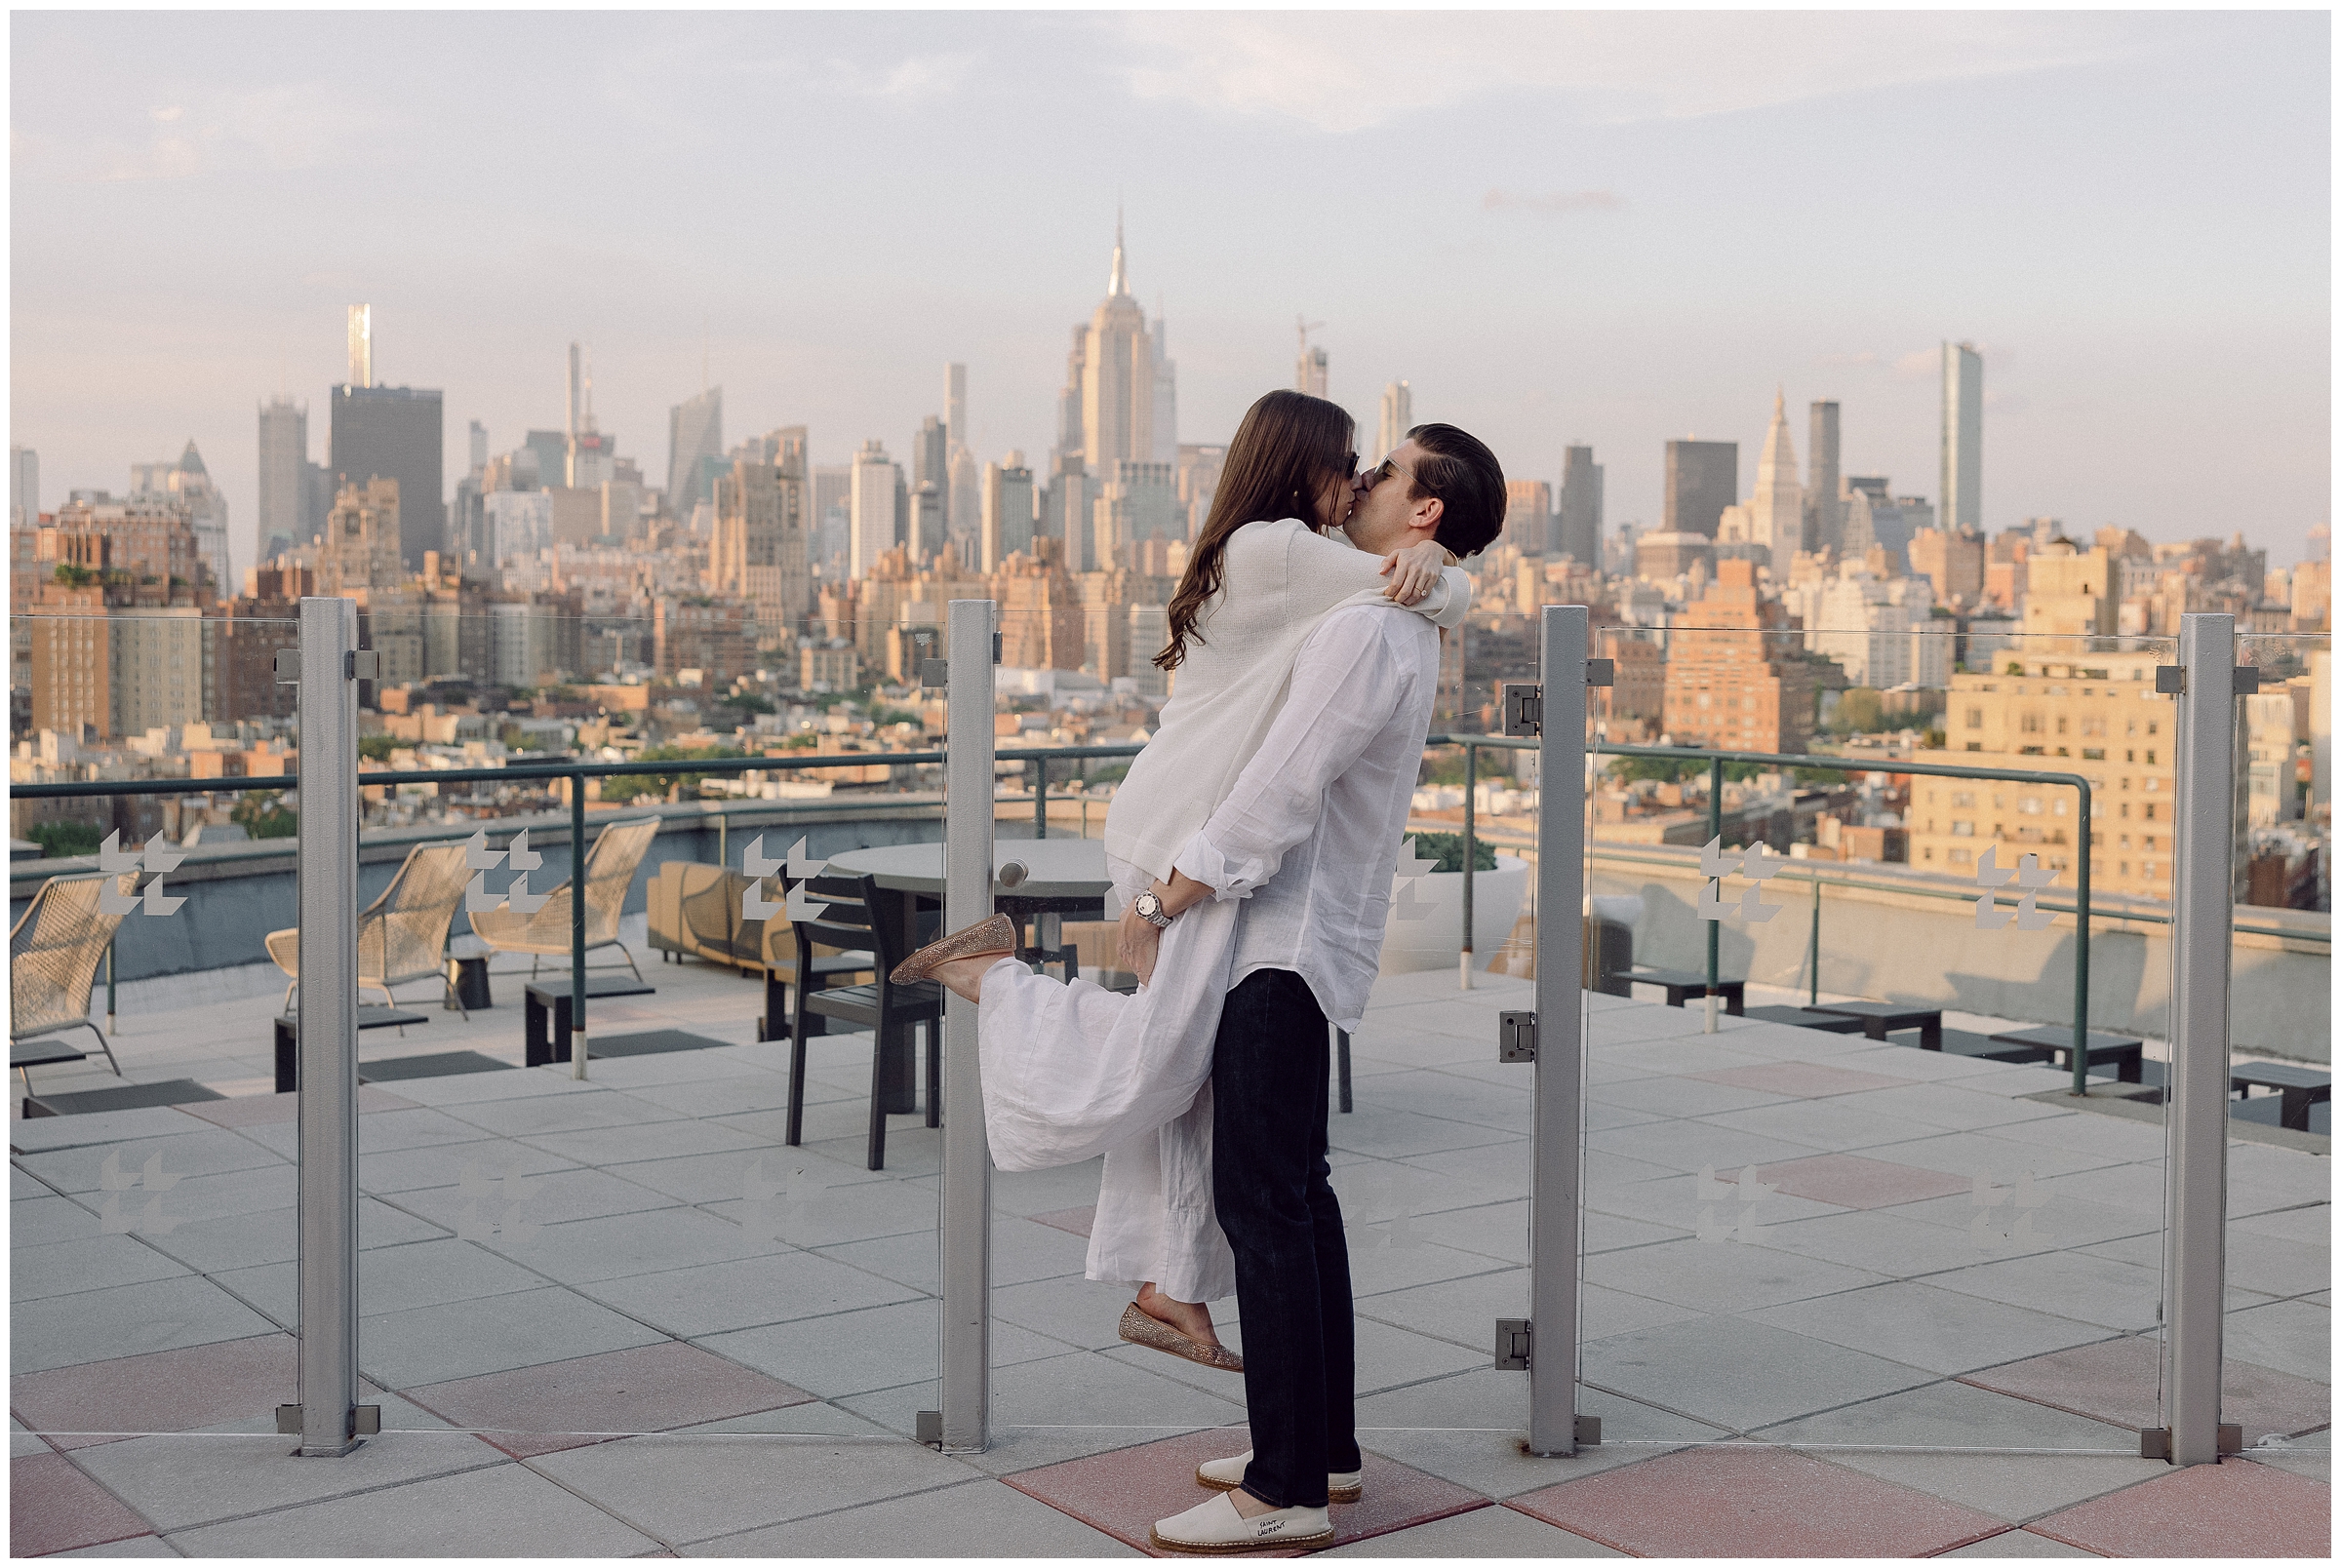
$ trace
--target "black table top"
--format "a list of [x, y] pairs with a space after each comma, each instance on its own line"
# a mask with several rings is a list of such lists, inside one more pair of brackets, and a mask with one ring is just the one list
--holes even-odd
[[[586, 995], [589, 1000], [655, 994], [655, 988], [629, 976], [606, 975], [598, 978], [589, 976], [586, 983]], [[547, 1001], [574, 998], [574, 983], [567, 977], [549, 977], [530, 982], [526, 989]]]
[[12, 1069], [37, 1065], [46, 1065], [86, 1059], [90, 1052], [73, 1048], [60, 1038], [51, 1037], [12, 1042]]
[[[425, 1024], [431, 1021], [429, 1014], [399, 1009], [384, 1005], [361, 1005], [357, 1009], [357, 1027], [360, 1031], [388, 1027], [403, 1027]], [[285, 1013], [279, 1021], [287, 1025], [298, 1025], [297, 1013]]]
[[1915, 1023], [1930, 1020], [1939, 1021], [1942, 1009], [1869, 1000], [1829, 1003], [1815, 1003], [1808, 1010], [1866, 1019], [1884, 1019], [1888, 1021], [1905, 1020]]
[[[1641, 983], [1667, 986], [1705, 986], [1708, 982], [1704, 972], [1647, 967], [1638, 967], [1634, 969], [1615, 971], [1615, 977]], [[1718, 988], [1744, 986], [1744, 980], [1725, 976], [1715, 981]]]
[[2231, 1069], [2231, 1080], [2269, 1087], [2312, 1088], [2330, 1086], [2331, 1073], [2289, 1064], [2272, 1063], [2249, 1063]]
[[[2072, 1044], [2072, 1029], [2067, 1026], [2043, 1025], [1993, 1034], [1990, 1040], [2049, 1049], [2067, 1049]], [[2089, 1031], [2086, 1043], [2091, 1051], [2141, 1047], [2143, 1042], [2140, 1038]]]

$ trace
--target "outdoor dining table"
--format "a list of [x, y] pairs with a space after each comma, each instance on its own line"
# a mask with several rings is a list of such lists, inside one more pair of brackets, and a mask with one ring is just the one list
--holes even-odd
[[[1061, 941], [1061, 922], [1064, 918], [1102, 919], [1110, 883], [1102, 842], [1091, 839], [999, 840], [994, 846], [993, 908], [1017, 922], [1019, 955], [1028, 961], [1065, 958], [1070, 974], [1072, 961]], [[885, 906], [873, 914], [897, 921], [903, 952], [922, 946], [920, 914], [942, 907], [945, 847], [938, 842], [854, 849], [829, 858], [832, 872], [872, 876]], [[890, 1062], [884, 1075], [888, 1113], [904, 1115], [916, 1108], [911, 1041], [906, 1037], [897, 1047], [901, 1060]]]

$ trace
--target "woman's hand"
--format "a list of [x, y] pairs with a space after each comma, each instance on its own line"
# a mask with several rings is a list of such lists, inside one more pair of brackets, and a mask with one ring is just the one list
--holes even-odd
[[1118, 938], [1118, 954], [1121, 964], [1135, 974], [1142, 985], [1149, 983], [1158, 958], [1162, 931], [1137, 914], [1134, 907], [1125, 910], [1119, 921]]
[[1437, 581], [1448, 560], [1446, 550], [1436, 542], [1426, 541], [1391, 554], [1382, 562], [1381, 573], [1393, 579], [1385, 589], [1385, 596], [1403, 606], [1412, 606], [1421, 601]]

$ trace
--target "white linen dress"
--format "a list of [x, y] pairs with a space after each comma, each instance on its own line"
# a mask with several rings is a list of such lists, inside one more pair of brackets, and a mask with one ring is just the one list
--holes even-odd
[[[1105, 1156], [1086, 1273], [1090, 1278], [1132, 1284], [1149, 1279], [1174, 1300], [1205, 1303], [1234, 1294], [1233, 1259], [1211, 1205], [1210, 1078], [1214, 1038], [1232, 965], [1239, 899], [1209, 899], [1184, 912], [1164, 934], [1152, 981], [1129, 997], [1082, 980], [1060, 984], [1006, 958], [984, 974], [978, 1016], [982, 1093], [993, 1158], [1001, 1170], [1029, 1170]], [[1245, 526], [1229, 539], [1220, 593], [1206, 607], [1155, 735], [1115, 795], [1104, 837], [1115, 892], [1110, 915], [1160, 878], [1226, 798], [1281, 710], [1298, 647], [1327, 611], [1353, 603], [1410, 612], [1382, 597], [1381, 559], [1288, 519]], [[1469, 606], [1469, 575], [1451, 567], [1412, 611], [1445, 628], [1460, 624]]]

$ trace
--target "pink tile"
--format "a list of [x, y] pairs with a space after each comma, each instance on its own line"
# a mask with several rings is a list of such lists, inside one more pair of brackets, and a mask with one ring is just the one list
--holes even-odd
[[[12, 1377], [11, 1410], [26, 1428], [38, 1431], [180, 1431], [272, 1414], [277, 1405], [298, 1398], [297, 1342], [291, 1335], [270, 1335], [106, 1360]], [[51, 1438], [56, 1447], [68, 1450], [117, 1440], [95, 1436]]]
[[[2134, 1430], [2159, 1426], [2160, 1344], [2153, 1336], [2134, 1336], [2091, 1344], [1964, 1375], [1959, 1381]], [[2324, 1386], [2230, 1357], [2223, 1368], [2222, 1419], [2242, 1425], [2246, 1447], [2268, 1434], [2294, 1436], [2330, 1424], [2330, 1391]]]
[[[297, 1115], [298, 1095], [295, 1094], [256, 1094], [183, 1105], [177, 1108], [225, 1128], [294, 1121]], [[418, 1103], [371, 1085], [359, 1086], [358, 1108], [361, 1114], [417, 1108]]]
[[2142, 1557], [2326, 1557], [2330, 1556], [2331, 1487], [2247, 1461], [2231, 1459], [2215, 1465], [2196, 1465], [2030, 1522], [2028, 1530], [2101, 1555]]
[[139, 1515], [59, 1453], [13, 1459], [9, 1501], [11, 1556], [35, 1556], [152, 1535], [154, 1529]]
[[1875, 1208], [1969, 1192], [1973, 1184], [1968, 1178], [1853, 1155], [1816, 1156], [1759, 1167], [1760, 1182], [1794, 1196], [1854, 1208]]
[[487, 1441], [517, 1458], [595, 1444], [622, 1433], [668, 1431], [808, 1402], [816, 1396], [688, 1345], [672, 1342], [401, 1391], [402, 1396], [463, 1429], [479, 1431]]
[[[1250, 1441], [1245, 1427], [1201, 1431], [1053, 1465], [1003, 1477], [1008, 1484], [1153, 1556], [1181, 1555], [1153, 1548], [1148, 1531], [1154, 1522], [1196, 1506], [1210, 1494], [1193, 1478], [1198, 1464], [1243, 1451]], [[1489, 1500], [1477, 1493], [1369, 1452], [1365, 1455], [1364, 1496], [1359, 1503], [1331, 1506], [1336, 1545], [1348, 1544], [1488, 1506]], [[1250, 1555], [1299, 1555], [1290, 1551], [1246, 1553]]]
[[1086, 1238], [1091, 1235], [1094, 1213], [1093, 1205], [1026, 1216], [1032, 1222], [1057, 1229]]
[[1908, 1086], [1915, 1080], [1805, 1062], [1780, 1061], [1684, 1076], [1725, 1085], [1807, 1098], [1818, 1098], [1882, 1088]]
[[2006, 1530], [2001, 1519], [1783, 1448], [1739, 1444], [1679, 1451], [1515, 1498], [1507, 1505], [1536, 1518], [1638, 1556], [1922, 1556], [1950, 1550]]

